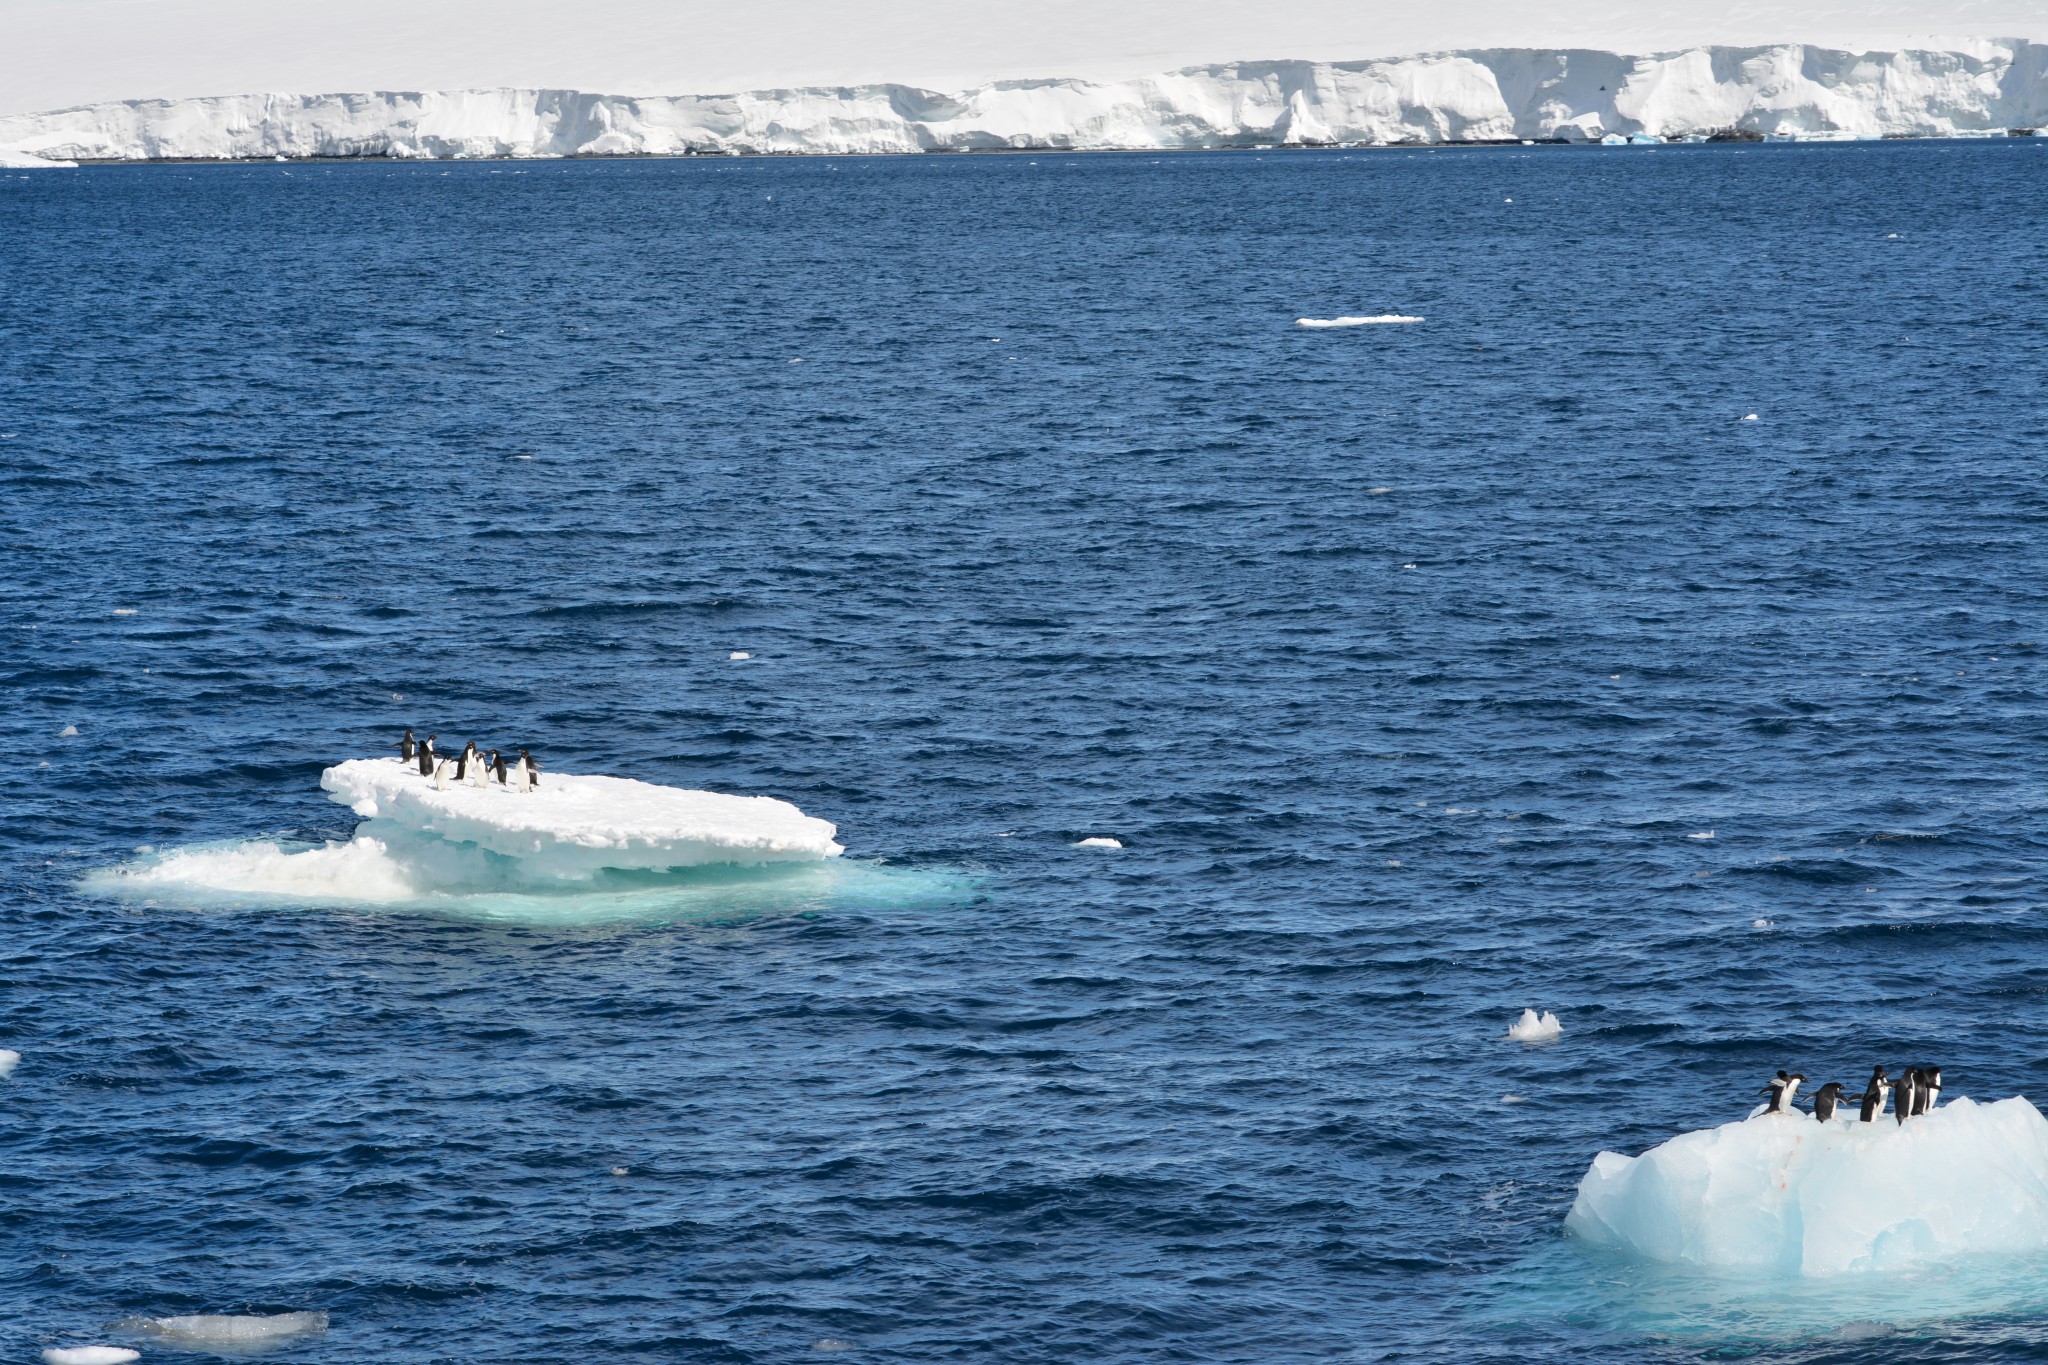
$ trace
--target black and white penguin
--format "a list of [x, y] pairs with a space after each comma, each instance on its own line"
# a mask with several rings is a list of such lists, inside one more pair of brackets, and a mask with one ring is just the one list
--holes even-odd
[[413, 730], [408, 727], [401, 740], [394, 745], [400, 750], [401, 760], [408, 763], [414, 760], [417, 747]]
[[1793, 1100], [1798, 1088], [1805, 1078], [1802, 1073], [1789, 1073], [1781, 1070], [1763, 1092], [1770, 1096], [1765, 1113], [1792, 1112]]
[[436, 736], [430, 734], [426, 740], [417, 747], [417, 758], [421, 775], [431, 777], [433, 773], [434, 757], [434, 741]]
[[464, 748], [456, 760], [454, 779], [458, 783], [467, 780], [472, 766], [476, 762], [477, 752], [474, 741], [466, 742]]
[[1901, 1125], [1912, 1115], [1919, 1112], [1917, 1108], [1920, 1083], [1918, 1068], [1904, 1068], [1895, 1084], [1893, 1106], [1896, 1122]]
[[1843, 1096], [1843, 1088], [1841, 1084], [1832, 1082], [1824, 1085], [1815, 1092], [1813, 1099], [1813, 1115], [1816, 1120], [1825, 1123], [1831, 1121]]
[[1919, 1082], [1915, 1096], [1915, 1114], [1923, 1114], [1932, 1111], [1936, 1106], [1941, 1087], [1941, 1071], [1939, 1067], [1923, 1068], [1919, 1074]]
[[1872, 1075], [1863, 1094], [1854, 1098], [1860, 1102], [1860, 1122], [1871, 1123], [1883, 1115], [1887, 1098], [1893, 1087], [1882, 1066], [1874, 1066]]
[[451, 760], [443, 758], [434, 760], [433, 782], [437, 790], [444, 791], [448, 790], [448, 779], [450, 771], [454, 765]]
[[537, 789], [539, 783], [540, 767], [537, 761], [531, 757], [527, 750], [522, 748], [518, 751], [527, 770], [529, 789]]
[[497, 781], [502, 785], [508, 785], [508, 769], [501, 751], [492, 750], [490, 757]]

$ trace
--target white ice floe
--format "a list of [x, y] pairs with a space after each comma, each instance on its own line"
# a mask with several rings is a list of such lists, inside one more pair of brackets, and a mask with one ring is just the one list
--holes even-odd
[[1295, 326], [1307, 328], [1338, 328], [1384, 324], [1411, 324], [1425, 321], [1424, 317], [1398, 314], [1384, 314], [1367, 316], [1343, 316], [1332, 318], [1297, 318]]
[[757, 864], [822, 859], [841, 854], [834, 826], [776, 798], [688, 790], [615, 777], [546, 772], [533, 792], [516, 792], [502, 785], [437, 787], [397, 757], [353, 759], [324, 770], [321, 787], [375, 826], [389, 825], [544, 867], [560, 879], [584, 878], [602, 869], [665, 869], [721, 863]]
[[47, 1348], [40, 1354], [45, 1365], [126, 1365], [140, 1358], [140, 1353], [134, 1349], [104, 1345], [63, 1348]]
[[0, 1049], [0, 1079], [6, 1079], [17, 1067], [21, 1059], [21, 1055], [18, 1051], [10, 1049]]
[[1124, 846], [1121, 841], [1113, 837], [1089, 837], [1076, 842], [1075, 847], [1092, 848], [1120, 849]]
[[728, 656], [729, 661], [746, 661], [752, 658], [751, 653], [744, 651], [731, 651]]
[[1749, 413], [1740, 419], [1745, 422], [1754, 422], [1760, 420], [1759, 414], [1755, 413]]
[[444, 789], [396, 757], [352, 760], [325, 770], [322, 787], [365, 819], [349, 840], [305, 849], [266, 839], [178, 848], [86, 878], [90, 889], [127, 898], [158, 896], [201, 903], [316, 902], [394, 905], [464, 898], [631, 889], [635, 879], [671, 871], [818, 867], [842, 854], [834, 826], [784, 801], [680, 789], [620, 778], [545, 772], [534, 791], [451, 783]]
[[207, 1349], [262, 1347], [326, 1331], [330, 1320], [325, 1311], [301, 1311], [269, 1315], [240, 1315], [212, 1314], [129, 1319], [120, 1325], [128, 1329], [157, 1337], [179, 1346]]
[[1963, 1098], [1900, 1125], [1890, 1118], [1864, 1125], [1847, 1108], [1826, 1125], [1800, 1114], [1771, 1114], [1679, 1135], [1637, 1157], [1601, 1152], [1583, 1178], [1565, 1226], [1577, 1238], [1658, 1262], [1815, 1275], [1908, 1269], [1971, 1254], [2048, 1253], [2048, 1120], [2024, 1097], [1980, 1105]]
[[1525, 1009], [1519, 1019], [1512, 1024], [1505, 1035], [1507, 1039], [1527, 1043], [1555, 1041], [1563, 1032], [1561, 1023], [1555, 1014], [1547, 1011], [1540, 1014], [1534, 1009]]
[[1686, 836], [1688, 839], [1704, 841], [1713, 840], [1716, 836], [1713, 830], [1690, 833]]
[[59, 733], [59, 738], [79, 737], [79, 732], [75, 724], [67, 724]]

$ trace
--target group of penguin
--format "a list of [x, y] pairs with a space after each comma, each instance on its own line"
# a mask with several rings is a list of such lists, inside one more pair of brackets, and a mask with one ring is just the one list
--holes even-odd
[[473, 740], [454, 759], [438, 756], [434, 750], [435, 735], [430, 735], [423, 741], [416, 741], [413, 729], [407, 729], [395, 746], [400, 752], [401, 762], [416, 763], [421, 775], [432, 779], [437, 790], [447, 790], [450, 782], [467, 783], [476, 787], [487, 787], [493, 778], [500, 784], [518, 792], [531, 792], [538, 787], [540, 766], [524, 748], [517, 749], [518, 759], [509, 768], [502, 753], [495, 749], [481, 754]]
[[[1874, 1067], [1872, 1075], [1861, 1095], [1844, 1095], [1841, 1083], [1827, 1083], [1814, 1093], [1812, 1112], [1817, 1121], [1830, 1122], [1841, 1103], [1860, 1104], [1860, 1121], [1870, 1123], [1883, 1116], [1889, 1098], [1897, 1121], [1901, 1126], [1907, 1118], [1929, 1112], [1935, 1107], [1942, 1085], [1940, 1067], [1906, 1068], [1896, 1080], [1888, 1077], [1882, 1065]], [[1788, 1073], [1781, 1069], [1763, 1091], [1769, 1097], [1764, 1113], [1796, 1113], [1792, 1100], [1805, 1079], [1802, 1073]]]

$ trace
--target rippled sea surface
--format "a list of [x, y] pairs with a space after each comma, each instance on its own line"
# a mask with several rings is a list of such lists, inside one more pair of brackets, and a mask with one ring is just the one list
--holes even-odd
[[[1983, 144], [89, 169], [0, 179], [0, 1043], [24, 1055], [0, 1093], [0, 1354], [102, 1338], [131, 1315], [326, 1310], [332, 1327], [281, 1354], [317, 1361], [1952, 1361], [2048, 1355], [2038, 1273], [1958, 1297], [1910, 1280], [1772, 1307], [1589, 1257], [1560, 1228], [1590, 1158], [1740, 1116], [1776, 1067], [1854, 1082], [1874, 1063], [1942, 1062], [1951, 1095], [2048, 1097], [2043, 661], [2048, 631], [2047, 144]], [[839, 825], [849, 862], [821, 876], [659, 879], [625, 894], [391, 906], [350, 897], [133, 899], [91, 889], [142, 852], [346, 839], [354, 818], [317, 790], [324, 765], [386, 747], [402, 727], [531, 748], [557, 770], [783, 797]], [[1563, 1018], [1554, 1047], [1501, 1038], [1527, 1005]], [[1384, 313], [1426, 322], [1312, 331], [1294, 319]]]

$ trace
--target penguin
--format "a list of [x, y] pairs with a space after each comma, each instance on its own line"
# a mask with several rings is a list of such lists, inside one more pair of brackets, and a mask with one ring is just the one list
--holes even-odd
[[1922, 1114], [1930, 1112], [1936, 1107], [1941, 1086], [1941, 1071], [1939, 1067], [1921, 1069], [1915, 1096], [1915, 1114]]
[[467, 743], [456, 761], [454, 780], [458, 783], [468, 780], [470, 770], [476, 759], [477, 753], [475, 743], [471, 741]]
[[527, 750], [522, 748], [518, 750], [528, 774], [528, 786], [529, 790], [537, 789], [539, 783], [540, 767], [537, 761], [531, 757]]
[[422, 776], [432, 776], [434, 760], [434, 741], [436, 736], [430, 734], [428, 738], [417, 747], [417, 758], [420, 772]]
[[444, 758], [435, 760], [434, 765], [433, 780], [437, 790], [445, 792], [448, 788], [448, 778], [450, 769], [453, 765], [452, 761]]
[[1887, 1097], [1893, 1086], [1882, 1065], [1874, 1066], [1872, 1075], [1863, 1094], [1852, 1098], [1860, 1102], [1860, 1122], [1871, 1123], [1883, 1115]]
[[416, 743], [413, 729], [407, 728], [401, 740], [394, 745], [400, 750], [401, 761], [408, 763], [415, 759]]
[[497, 781], [502, 785], [506, 785], [508, 781], [508, 770], [502, 752], [493, 750], [491, 754], [491, 759]]
[[1775, 1078], [1763, 1091], [1771, 1097], [1766, 1107], [1766, 1113], [1776, 1113], [1791, 1112], [1793, 1108], [1793, 1099], [1799, 1086], [1805, 1079], [1802, 1073], [1790, 1073], [1780, 1070]]
[[514, 791], [524, 794], [530, 790], [528, 763], [524, 751], [519, 750], [520, 756], [514, 765], [511, 774], [511, 785]]
[[1842, 1098], [1842, 1084], [1830, 1082], [1819, 1088], [1815, 1093], [1813, 1099], [1813, 1115], [1816, 1120], [1825, 1123], [1831, 1121]]
[[1893, 1108], [1896, 1122], [1902, 1126], [1907, 1118], [1918, 1112], [1919, 1074], [1916, 1068], [1905, 1068], [1895, 1083]]
[[494, 750], [490, 757], [486, 757], [480, 751], [472, 754], [472, 759], [469, 765], [469, 781], [473, 787], [487, 788], [491, 775], [492, 761], [495, 757]]

